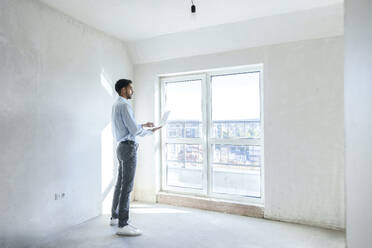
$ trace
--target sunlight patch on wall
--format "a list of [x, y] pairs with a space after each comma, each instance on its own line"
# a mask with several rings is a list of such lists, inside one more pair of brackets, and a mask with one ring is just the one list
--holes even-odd
[[106, 74], [104, 69], [101, 70], [101, 76], [100, 74], [101, 80], [100, 79], [101, 83], [101, 84], [103, 87], [107, 92], [110, 96], [113, 96], [113, 92], [112, 85], [113, 85], [112, 81], [111, 81], [109, 76]]

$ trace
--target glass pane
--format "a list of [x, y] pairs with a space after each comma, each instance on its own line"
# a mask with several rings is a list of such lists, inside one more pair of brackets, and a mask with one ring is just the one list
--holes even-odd
[[201, 80], [195, 80], [191, 81], [187, 81], [167, 83], [165, 87], [165, 101], [166, 109], [171, 111], [169, 118], [168, 124], [166, 127], [167, 138], [200, 138], [202, 131], [202, 114], [201, 91]]
[[252, 72], [250, 73], [245, 73], [217, 76], [213, 76], [211, 80], [212, 84], [212, 136], [216, 138], [260, 138], [260, 86], [259, 82], [260, 74], [259, 72]]
[[180, 144], [167, 144], [166, 147], [167, 169], [167, 185], [171, 186], [175, 186], [202, 189], [202, 177], [203, 155], [202, 145]]
[[213, 157], [212, 174], [213, 180], [212, 191], [216, 193], [234, 194], [238, 195], [247, 196], [260, 197], [261, 177], [260, 159], [261, 157], [261, 146], [223, 145], [217, 144], [212, 146]]

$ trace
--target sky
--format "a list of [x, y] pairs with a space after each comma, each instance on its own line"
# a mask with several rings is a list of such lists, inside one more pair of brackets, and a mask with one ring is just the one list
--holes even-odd
[[[212, 120], [229, 120], [256, 119], [260, 119], [260, 100], [259, 77], [259, 72], [249, 73], [218, 76], [213, 76], [211, 80], [212, 112]], [[172, 83], [168, 83], [166, 87], [166, 109], [171, 111], [169, 120], [202, 120], [202, 93], [201, 80]]]

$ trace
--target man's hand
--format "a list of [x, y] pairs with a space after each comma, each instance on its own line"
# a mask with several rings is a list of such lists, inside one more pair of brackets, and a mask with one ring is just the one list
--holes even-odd
[[154, 132], [162, 128], [162, 126], [161, 126], [159, 127], [157, 127], [150, 130], [153, 132]]
[[154, 127], [154, 123], [150, 122], [149, 122], [142, 124], [142, 127]]

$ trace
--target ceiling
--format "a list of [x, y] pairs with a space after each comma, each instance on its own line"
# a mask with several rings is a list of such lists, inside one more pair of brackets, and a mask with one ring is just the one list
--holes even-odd
[[293, 12], [336, 4], [344, 2], [341, 0], [224, 0], [193, 0], [197, 8], [197, 14], [190, 14], [191, 0], [40, 0], [48, 5], [65, 13], [89, 25], [125, 41], [136, 41], [150, 38], [172, 33], [175, 33], [224, 24], [238, 22], [261, 17]]

